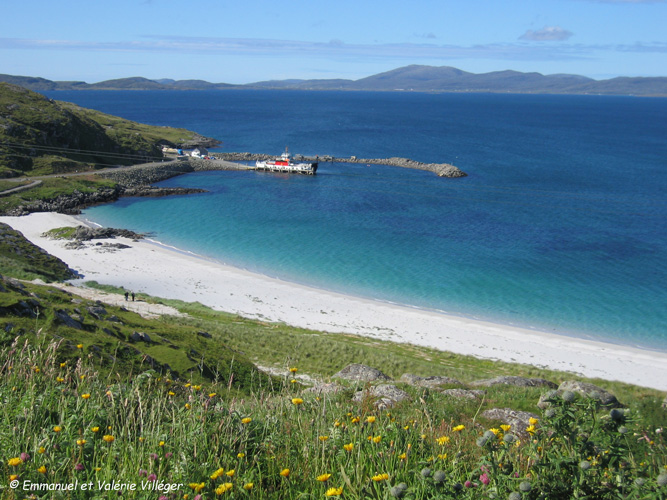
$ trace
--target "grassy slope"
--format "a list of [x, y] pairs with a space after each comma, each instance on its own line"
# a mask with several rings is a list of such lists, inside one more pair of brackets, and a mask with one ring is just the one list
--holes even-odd
[[160, 144], [176, 145], [193, 139], [198, 135], [184, 129], [143, 125], [99, 112], [78, 107], [73, 104], [51, 100], [41, 95], [18, 86], [0, 83], [0, 165], [0, 177], [13, 177], [23, 175], [47, 175], [94, 169], [112, 165], [138, 163], [162, 158]]

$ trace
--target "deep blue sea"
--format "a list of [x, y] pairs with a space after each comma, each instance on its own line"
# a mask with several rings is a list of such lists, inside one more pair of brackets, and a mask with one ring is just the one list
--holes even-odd
[[232, 90], [215, 92], [111, 91], [48, 92], [49, 96], [145, 123], [183, 127], [222, 140], [221, 151], [281, 153], [287, 145], [294, 154], [370, 157], [402, 156], [425, 162], [451, 162], [469, 174], [465, 179], [444, 179], [427, 172], [390, 167], [324, 162], [314, 177], [248, 172], [206, 172], [172, 178], [161, 185], [206, 188], [208, 193], [168, 198], [126, 198], [114, 204], [87, 209], [84, 217], [101, 224], [152, 233], [155, 239], [246, 269], [326, 289], [492, 321], [587, 338], [667, 350], [667, 99], [599, 96], [272, 91]]

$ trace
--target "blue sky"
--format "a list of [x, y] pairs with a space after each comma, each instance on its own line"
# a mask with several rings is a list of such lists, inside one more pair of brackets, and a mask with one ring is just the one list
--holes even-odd
[[575, 73], [599, 79], [621, 76], [667, 76], [667, 0], [348, 0], [61, 0], [9, 0], [3, 7], [0, 35], [0, 73], [42, 77], [54, 80], [82, 80], [91, 83], [114, 78], [141, 76], [149, 78], [200, 79], [216, 82], [239, 83], [288, 78], [341, 78], [356, 79], [410, 64], [456, 67], [476, 73], [508, 69], [545, 73]]

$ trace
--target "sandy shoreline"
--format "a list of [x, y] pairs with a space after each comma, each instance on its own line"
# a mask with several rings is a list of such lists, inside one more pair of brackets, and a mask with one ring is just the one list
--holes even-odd
[[37, 213], [24, 217], [0, 217], [1, 221], [20, 231], [31, 241], [64, 261], [88, 280], [124, 287], [138, 293], [193, 302], [197, 301], [216, 309], [250, 317], [324, 331], [354, 333], [381, 339], [427, 346], [445, 351], [572, 372], [590, 377], [621, 381], [667, 391], [667, 353], [657, 352], [494, 324], [344, 295], [286, 282], [206, 260], [147, 241], [116, 240], [132, 247], [111, 252], [100, 247], [90, 246], [83, 249], [65, 249], [64, 242], [41, 237], [42, 233], [56, 227], [80, 225], [80, 221], [74, 217], [52, 213]]

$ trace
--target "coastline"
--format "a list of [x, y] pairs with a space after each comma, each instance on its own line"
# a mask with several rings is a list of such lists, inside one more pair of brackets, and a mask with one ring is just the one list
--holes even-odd
[[42, 233], [56, 227], [81, 225], [82, 221], [72, 216], [55, 213], [34, 213], [23, 217], [0, 217], [0, 221], [23, 233], [26, 238], [64, 261], [88, 280], [124, 287], [133, 291], [159, 297], [202, 303], [215, 309], [265, 321], [282, 322], [293, 326], [325, 331], [357, 334], [379, 339], [430, 347], [445, 351], [487, 359], [518, 363], [574, 373], [588, 377], [619, 381], [667, 391], [667, 353], [490, 323], [437, 312], [355, 297], [286, 282], [205, 259], [191, 253], [146, 240], [116, 239], [131, 248], [110, 252], [91, 246], [81, 249], [66, 249], [63, 241], [44, 238]]

